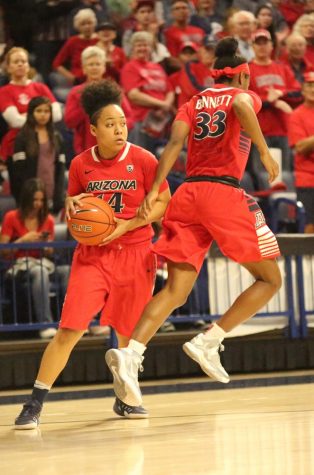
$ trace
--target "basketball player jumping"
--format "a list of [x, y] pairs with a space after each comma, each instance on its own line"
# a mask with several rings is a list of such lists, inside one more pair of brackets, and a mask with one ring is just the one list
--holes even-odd
[[[156, 201], [145, 219], [137, 215], [137, 209], [152, 186], [158, 162], [153, 155], [142, 148], [127, 142], [126, 118], [120, 106], [121, 98], [121, 89], [112, 81], [101, 81], [87, 86], [82, 94], [82, 104], [90, 119], [91, 133], [97, 138], [97, 145], [83, 152], [72, 160], [69, 172], [68, 198], [66, 200], [66, 216], [80, 204], [81, 197], [91, 194], [108, 202], [112, 207], [117, 218], [117, 226], [114, 232], [99, 246], [78, 245], [74, 254], [69, 282], [58, 331], [45, 350], [31, 397], [24, 405], [22, 411], [15, 421], [15, 429], [31, 429], [38, 426], [43, 403], [51, 387], [66, 364], [72, 350], [84, 333], [93, 317], [101, 311], [101, 324], [111, 325], [116, 331], [119, 347], [127, 346], [131, 334], [146, 304], [151, 298], [155, 275], [155, 257], [151, 249], [152, 228], [149, 223], [157, 220], [164, 214], [170, 195], [167, 182], [163, 179]], [[148, 414], [143, 407], [131, 407], [116, 399], [113, 409], [118, 415], [133, 418], [146, 418]]]
[[214, 67], [215, 87], [207, 89], [196, 95], [179, 110], [173, 125], [170, 139], [160, 159], [154, 183], [141, 208], [142, 216], [148, 216], [157, 197], [159, 188], [172, 167], [187, 137], [188, 139], [187, 178], [171, 199], [163, 221], [163, 233], [155, 246], [155, 252], [168, 260], [168, 279], [166, 285], [147, 305], [126, 349], [110, 350], [106, 353], [106, 361], [113, 374], [115, 394], [129, 405], [141, 405], [142, 397], [138, 382], [138, 369], [141, 365], [146, 345], [164, 321], [175, 308], [184, 304], [194, 284], [205, 256], [214, 239], [224, 254], [244, 266], [254, 276], [255, 282], [238, 297], [233, 304], [206, 333], [202, 333], [183, 345], [184, 351], [194, 360], [198, 362], [205, 373], [215, 380], [225, 383], [229, 382], [229, 376], [220, 362], [219, 351], [223, 349], [221, 342], [229, 331], [251, 317], [271, 299], [281, 286], [281, 275], [275, 259], [280, 253], [276, 239], [265, 223], [264, 216], [257, 203], [240, 188], [239, 183], [246, 166], [251, 140], [256, 144], [263, 164], [269, 174], [269, 182], [273, 181], [278, 173], [278, 166], [271, 156], [259, 126], [256, 115], [261, 106], [261, 100], [256, 95], [248, 90], [250, 74], [246, 60], [236, 54], [238, 43], [234, 38], [225, 38], [218, 43], [215, 54], [216, 60]]

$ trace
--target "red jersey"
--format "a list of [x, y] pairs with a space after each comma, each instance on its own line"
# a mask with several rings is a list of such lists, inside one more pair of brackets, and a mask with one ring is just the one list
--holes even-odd
[[84, 77], [81, 62], [81, 55], [84, 49], [90, 46], [92, 46], [99, 42], [99, 38], [97, 37], [88, 39], [82, 38], [80, 36], [76, 35], [69, 38], [61, 48], [53, 61], [53, 68], [56, 69], [60, 66], [64, 66], [68, 61], [70, 64], [70, 70], [75, 77], [81, 79]]
[[[314, 136], [314, 108], [302, 104], [289, 115], [288, 132], [289, 146], [294, 147], [298, 141]], [[305, 155], [297, 152], [296, 151], [294, 161], [295, 181], [297, 187], [314, 187], [314, 150]]]
[[308, 44], [306, 48], [306, 53], [305, 51], [304, 59], [305, 59], [311, 63], [314, 64], [314, 46], [310, 44]]
[[261, 106], [261, 102], [258, 96], [251, 91], [247, 91], [219, 84], [212, 88], [207, 89], [196, 95], [187, 103], [182, 106], [178, 112], [175, 120], [181, 120], [187, 123], [190, 127], [188, 142], [187, 176], [211, 175], [216, 176], [226, 175], [241, 179], [247, 162], [251, 141], [242, 128], [232, 108], [233, 102], [238, 93], [247, 93], [252, 97], [255, 111], [258, 112]]
[[[14, 241], [28, 233], [29, 231], [25, 226], [24, 222], [20, 218], [20, 214], [18, 209], [7, 212], [3, 219], [1, 233], [3, 235], [9, 236], [10, 240], [9, 242], [14, 242]], [[45, 231], [49, 232], [49, 240], [54, 240], [54, 219], [52, 215], [49, 214], [43, 224], [39, 226], [36, 230], [37, 232], [41, 232]], [[15, 255], [15, 258], [27, 256], [31, 256], [36, 258], [40, 257], [40, 250], [18, 250]]]
[[[138, 89], [142, 92], [160, 100], [164, 100], [169, 92], [172, 91], [172, 87], [164, 70], [159, 64], [148, 61], [139, 61], [134, 59], [129, 61], [122, 69], [120, 78], [121, 80], [121, 85], [126, 94], [133, 89]], [[146, 107], [133, 103], [131, 104], [133, 111], [135, 121], [143, 121], [151, 108]]]
[[[300, 83], [295, 78], [290, 68], [283, 64], [273, 61], [268, 65], [262, 65], [256, 64], [254, 61], [249, 64], [251, 76], [250, 79], [250, 86], [251, 90], [258, 94], [263, 101], [267, 102], [267, 95], [270, 88], [272, 87], [283, 92], [283, 100], [289, 103], [289, 94], [295, 93], [301, 89]], [[269, 104], [268, 107], [263, 107], [258, 116], [263, 134], [267, 136], [286, 136], [287, 132], [287, 114], [274, 107], [273, 105]]]
[[[74, 150], [76, 154], [78, 154], [91, 147], [96, 145], [96, 138], [90, 133], [90, 121], [81, 104], [81, 95], [84, 88], [86, 87], [87, 83], [86, 83], [73, 87], [70, 91], [67, 97], [64, 112], [64, 120], [67, 126], [68, 127], [74, 130]], [[121, 106], [125, 114], [127, 121], [128, 129], [131, 130], [134, 125], [132, 109], [131, 108], [129, 102], [124, 95], [122, 98]]]
[[[8, 107], [12, 106], [16, 107], [19, 113], [26, 115], [29, 103], [31, 99], [37, 96], [44, 96], [49, 98], [52, 103], [57, 101], [56, 100], [49, 88], [44, 84], [36, 82], [30, 82], [25, 85], [8, 84], [0, 88], [0, 112], [3, 113]], [[1, 158], [5, 159], [9, 156], [13, 154], [13, 148], [14, 140], [19, 130], [20, 129], [11, 129], [7, 132], [3, 138], [1, 146]]]
[[182, 69], [169, 77], [169, 80], [173, 87], [177, 96], [177, 107], [179, 108], [194, 95], [205, 89], [214, 85], [214, 79], [212, 78], [210, 69], [200, 62], [195, 62], [191, 61], [184, 65]]
[[126, 54], [122, 48], [115, 45], [111, 45], [109, 52], [109, 56], [107, 52], [108, 59], [107, 57], [107, 59], [110, 65], [116, 70], [120, 73], [120, 71], [125, 64], [126, 64], [127, 60]]
[[[70, 164], [68, 191], [70, 197], [84, 192], [91, 193], [109, 203], [113, 209], [117, 218], [126, 219], [131, 219], [136, 216], [137, 210], [145, 196], [149, 192], [154, 180], [158, 163], [155, 157], [149, 152], [142, 148], [127, 142], [123, 148], [116, 157], [110, 160], [100, 159], [96, 146], [84, 152], [73, 159]], [[152, 227], [148, 225], [136, 229], [117, 239], [115, 243], [133, 244], [151, 240], [152, 234]], [[160, 187], [161, 192], [168, 188], [166, 180]]]
[[196, 26], [188, 25], [182, 28], [173, 25], [164, 30], [164, 34], [167, 48], [172, 56], [178, 57], [183, 43], [192, 42], [201, 45], [205, 34], [204, 30]]

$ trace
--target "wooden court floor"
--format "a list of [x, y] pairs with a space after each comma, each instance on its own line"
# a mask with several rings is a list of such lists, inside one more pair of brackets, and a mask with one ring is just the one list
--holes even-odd
[[[31, 475], [257, 475], [314, 475], [314, 384], [303, 383], [299, 384], [267, 385], [263, 387], [254, 387], [254, 381], [251, 387], [229, 389], [227, 384], [224, 389], [212, 390], [160, 393], [144, 396], [144, 405], [151, 412], [148, 420], [125, 420], [114, 416], [112, 409], [113, 397], [55, 401], [47, 402], [41, 418], [40, 430], [12, 431], [12, 422], [20, 409], [20, 404], [1, 405], [0, 442], [0, 475], [26, 474]], [[155, 391], [160, 391], [161, 384], [156, 382]]]

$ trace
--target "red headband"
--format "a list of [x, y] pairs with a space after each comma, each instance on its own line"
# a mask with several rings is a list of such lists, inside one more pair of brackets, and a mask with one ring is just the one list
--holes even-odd
[[249, 67], [247, 63], [243, 63], [234, 68], [228, 67], [223, 68], [225, 69], [213, 69], [211, 70], [211, 74], [214, 79], [216, 79], [222, 76], [232, 77], [239, 73], [244, 72], [249, 75], [250, 75], [250, 71]]

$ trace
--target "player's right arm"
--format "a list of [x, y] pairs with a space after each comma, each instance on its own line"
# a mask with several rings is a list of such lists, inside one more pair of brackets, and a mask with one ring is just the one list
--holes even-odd
[[271, 182], [278, 176], [279, 170], [277, 162], [272, 158], [261, 130], [253, 105], [253, 99], [248, 93], [239, 93], [235, 98], [233, 102], [232, 107], [240, 123], [244, 130], [250, 137], [252, 141], [256, 146], [260, 154], [260, 158], [269, 175], [269, 182]]
[[75, 157], [70, 164], [69, 174], [68, 189], [67, 191], [68, 195], [65, 200], [65, 215], [67, 220], [71, 220], [71, 212], [74, 213], [76, 208], [83, 206], [80, 200], [86, 196], [93, 196], [93, 193], [86, 193], [82, 192], [84, 189], [81, 183], [79, 169], [79, 162]]
[[139, 216], [146, 218], [148, 217], [157, 198], [159, 193], [159, 188], [166, 178], [173, 166], [179, 155], [179, 154], [183, 147], [190, 130], [190, 126], [184, 121], [178, 120], [173, 122], [170, 138], [159, 160], [155, 179], [150, 191], [145, 198], [140, 207], [138, 212]]

